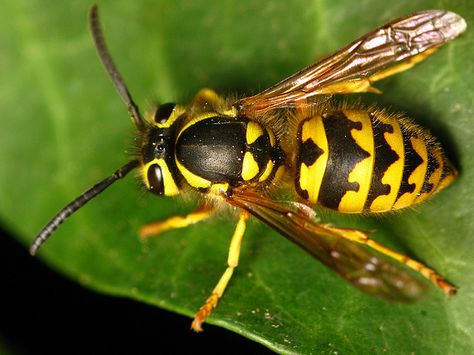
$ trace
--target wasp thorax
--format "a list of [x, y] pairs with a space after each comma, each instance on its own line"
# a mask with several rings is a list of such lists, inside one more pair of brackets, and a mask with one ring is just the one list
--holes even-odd
[[175, 156], [178, 169], [188, 184], [197, 189], [204, 191], [212, 189], [214, 185], [235, 187], [255, 183], [270, 182], [274, 176], [277, 168], [283, 161], [284, 155], [277, 142], [273, 132], [257, 122], [251, 121], [245, 117], [231, 117], [217, 114], [207, 113], [193, 120], [181, 129], [176, 142]]

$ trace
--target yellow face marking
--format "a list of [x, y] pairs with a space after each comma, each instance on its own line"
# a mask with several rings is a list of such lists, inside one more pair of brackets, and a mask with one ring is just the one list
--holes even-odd
[[328, 143], [324, 127], [321, 116], [318, 115], [304, 122], [302, 128], [302, 143], [311, 138], [313, 142], [317, 142], [318, 147], [322, 149], [323, 153], [318, 158], [311, 166], [306, 166], [306, 164], [302, 163], [300, 169], [300, 173], [299, 184], [301, 189], [308, 191], [308, 200], [315, 204], [318, 200], [319, 192], [327, 163], [329, 154]]
[[176, 159], [175, 159], [177, 166], [184, 178], [185, 178], [189, 185], [195, 188], [209, 188], [211, 185], [211, 181], [210, 181], [199, 176], [195, 174], [190, 171]]
[[394, 205], [393, 209], [397, 209], [407, 207], [413, 204], [415, 199], [419, 193], [422, 187], [427, 168], [428, 157], [427, 156], [427, 150], [425, 142], [421, 139], [416, 137], [411, 137], [410, 141], [413, 148], [423, 161], [411, 174], [408, 179], [408, 183], [413, 184], [416, 186], [413, 192], [404, 194], [398, 199]]
[[267, 163], [267, 164], [264, 171], [260, 177], [258, 181], [261, 182], [262, 182], [268, 179], [268, 178], [272, 172], [274, 167], [274, 164], [270, 159]]
[[399, 157], [399, 159], [390, 165], [386, 171], [381, 181], [382, 183], [390, 186], [390, 191], [388, 195], [382, 195], [377, 197], [372, 203], [369, 210], [379, 212], [391, 210], [396, 200], [401, 182], [403, 171], [405, 158], [404, 153], [403, 136], [398, 122], [394, 117], [389, 120], [384, 121], [385, 124], [390, 124], [393, 129], [392, 133], [385, 132], [384, 137], [387, 143], [396, 153]]
[[176, 120], [179, 117], [185, 112], [185, 107], [177, 105], [176, 105], [170, 116], [165, 123], [162, 124], [154, 122], [153, 119], [149, 120], [153, 125], [159, 128], [169, 128]]
[[147, 188], [150, 189], [150, 184], [147, 177], [147, 173], [150, 166], [156, 164], [160, 166], [162, 172], [164, 191], [164, 195], [168, 196], [172, 196], [176, 195], [180, 193], [180, 191], [164, 159], [155, 159], [151, 161], [144, 165], [142, 169], [142, 176], [144, 181]]
[[342, 198], [338, 208], [339, 211], [344, 212], [360, 212], [362, 211], [367, 198], [372, 179], [372, 175], [374, 162], [374, 141], [371, 121], [367, 112], [356, 110], [345, 110], [344, 113], [347, 118], [354, 122], [360, 122], [362, 126], [361, 130], [353, 129], [351, 130], [351, 134], [358, 146], [370, 154], [369, 156], [358, 163], [350, 173], [347, 180], [351, 183], [357, 182], [360, 185], [358, 191], [347, 191]]
[[241, 173], [242, 178], [246, 181], [250, 180], [256, 176], [259, 172], [259, 168], [258, 165], [253, 156], [250, 152], [245, 152], [242, 167], [242, 175]]
[[264, 134], [264, 132], [261, 126], [257, 123], [253, 121], [249, 121], [247, 125], [246, 134], [246, 140], [247, 144], [251, 144], [257, 140], [258, 138]]

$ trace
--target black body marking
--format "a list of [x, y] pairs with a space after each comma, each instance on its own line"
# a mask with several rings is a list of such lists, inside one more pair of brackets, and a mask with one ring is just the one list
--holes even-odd
[[409, 178], [416, 169], [419, 166], [423, 163], [423, 159], [416, 151], [413, 147], [411, 141], [411, 137], [417, 138], [416, 134], [412, 132], [408, 132], [406, 129], [402, 129], [404, 150], [405, 152], [405, 158], [402, 178], [400, 187], [397, 196], [397, 200], [406, 193], [413, 193], [416, 187], [416, 183], [410, 184], [408, 181]]
[[351, 135], [351, 129], [362, 130], [362, 123], [349, 120], [342, 111], [339, 111], [323, 116], [323, 122], [328, 142], [329, 152], [327, 165], [322, 182], [318, 200], [320, 204], [326, 207], [337, 210], [341, 200], [347, 191], [358, 191], [360, 185], [356, 182], [348, 182], [349, 175], [358, 163], [371, 155], [359, 146]]
[[440, 168], [440, 165], [438, 161], [432, 151], [432, 149], [428, 149], [428, 159], [427, 170], [425, 175], [425, 179], [422, 187], [420, 191], [420, 194], [424, 193], [428, 193], [432, 192], [434, 188], [433, 184], [429, 182], [431, 175]]
[[229, 120], [229, 118], [216, 116], [217, 117], [208, 118], [191, 125], [180, 134], [176, 146], [176, 156], [179, 162], [185, 166], [191, 172], [203, 178], [213, 182], [228, 182], [232, 185], [241, 180], [242, 161], [246, 146], [246, 121]]
[[324, 152], [321, 148], [316, 145], [314, 141], [310, 138], [300, 145], [300, 150], [298, 158], [298, 166], [300, 166], [302, 162], [303, 163], [308, 167], [312, 165]]
[[[387, 142], [384, 135], [386, 133], [393, 133], [394, 131], [392, 125], [380, 122], [372, 113], [370, 115], [374, 137], [374, 164], [371, 184], [366, 201], [364, 205], [364, 211], [370, 211], [370, 206], [377, 197], [383, 195], [388, 195], [391, 191], [391, 186], [388, 184], [383, 184], [382, 180], [389, 167], [399, 159], [400, 157], [390, 146]], [[396, 121], [394, 124], [398, 124]]]
[[261, 174], [265, 168], [267, 163], [271, 158], [272, 146], [271, 148], [270, 140], [268, 135], [265, 131], [264, 134], [256, 139], [252, 144], [246, 144], [246, 151], [250, 152], [255, 160], [259, 168], [259, 174], [255, 177], [258, 178]]

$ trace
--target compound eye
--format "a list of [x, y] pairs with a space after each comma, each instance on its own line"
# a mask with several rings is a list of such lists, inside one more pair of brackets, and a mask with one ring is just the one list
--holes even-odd
[[164, 103], [166, 104], [159, 105], [155, 112], [154, 117], [154, 122], [158, 124], [165, 124], [173, 112], [175, 108], [176, 104], [172, 103]]
[[155, 194], [160, 195], [164, 195], [164, 187], [162, 170], [160, 166], [156, 164], [152, 164], [148, 169], [147, 174], [147, 178], [149, 186], [149, 191]]

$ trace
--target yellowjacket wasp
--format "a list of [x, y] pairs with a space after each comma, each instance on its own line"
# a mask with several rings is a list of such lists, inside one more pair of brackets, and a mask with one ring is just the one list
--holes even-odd
[[[410, 68], [430, 55], [442, 45], [464, 32], [467, 23], [459, 16], [449, 11], [428, 10], [395, 20], [367, 34], [330, 56], [319, 61], [256, 95], [237, 100], [223, 99], [210, 89], [201, 89], [188, 107], [169, 103], [161, 105], [145, 120], [134, 102], [106, 47], [96, 5], [89, 14], [90, 28], [100, 59], [124, 102], [139, 133], [139, 154], [109, 177], [95, 185], [63, 208], [41, 231], [33, 242], [30, 250], [33, 255], [64, 220], [113, 183], [135, 169], [139, 170], [143, 183], [149, 191], [157, 195], [174, 196], [197, 191], [203, 201], [197, 210], [183, 217], [174, 217], [143, 227], [140, 232], [141, 236], [155, 235], [170, 229], [184, 227], [212, 217], [223, 205], [238, 211], [238, 221], [230, 244], [227, 268], [210, 296], [196, 314], [191, 328], [198, 331], [221, 297], [238, 263], [240, 247], [248, 218], [252, 215], [295, 243], [363, 291], [389, 300], [410, 301], [419, 298], [426, 288], [426, 284], [397, 264], [402, 263], [431, 281], [447, 294], [455, 294], [456, 288], [427, 266], [383, 246], [368, 237], [369, 233], [354, 229], [344, 229], [320, 223], [311, 206], [318, 205], [344, 213], [379, 213], [401, 209], [421, 202], [450, 184], [457, 174], [437, 141], [430, 133], [401, 114], [395, 114], [373, 107], [365, 108], [347, 104], [335, 104], [329, 99], [330, 95], [378, 91], [371, 83]], [[271, 197], [284, 188], [291, 191], [292, 199], [283, 201]]]

